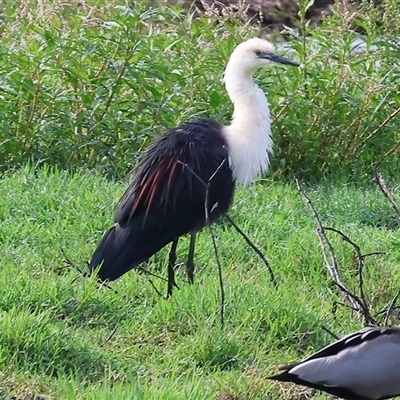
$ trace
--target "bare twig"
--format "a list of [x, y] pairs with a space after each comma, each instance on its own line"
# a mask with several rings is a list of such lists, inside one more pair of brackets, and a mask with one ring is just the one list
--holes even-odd
[[345, 303], [343, 303], [339, 301], [334, 301], [333, 308], [335, 314], [337, 310], [337, 306], [341, 306], [345, 308], [348, 308], [355, 312], [359, 312], [359, 308], [354, 308], [349, 305]]
[[232, 219], [232, 218], [227, 215], [225, 217], [229, 222], [244, 239], [246, 242], [259, 256], [267, 267], [270, 274], [270, 279], [274, 286], [274, 287], [278, 287], [277, 282], [272, 269], [269, 263], [263, 254], [252, 242], [248, 237]]
[[[162, 294], [157, 288], [154, 284], [152, 280], [150, 279], [148, 279], [149, 282], [152, 286], [155, 291], [158, 295], [166, 300], [169, 298], [164, 297]], [[162, 278], [163, 280], [167, 281], [166, 279]]]
[[[149, 271], [143, 267], [139, 265], [137, 268], [139, 271], [144, 273], [144, 274], [152, 276], [166, 282], [168, 282], [168, 280], [163, 277], [153, 273]], [[165, 299], [166, 299], [162, 294], [157, 288], [154, 284], [152, 280], [148, 278], [148, 280], [151, 285], [158, 295]], [[175, 286], [179, 289], [179, 287], [178, 287], [175, 282]]]
[[[324, 259], [325, 264], [333, 280], [333, 281], [340, 290], [345, 299], [351, 304], [351, 308], [359, 314], [363, 315], [366, 324], [376, 324], [375, 319], [371, 316], [368, 305], [363, 294], [361, 299], [350, 291], [347, 288], [340, 278], [339, 268], [333, 247], [326, 235], [325, 230], [328, 230], [322, 224], [318, 214], [311, 201], [302, 188], [299, 180], [295, 177], [295, 181], [299, 192], [305, 200], [313, 215], [317, 223], [317, 232]], [[360, 285], [362, 289], [362, 268], [359, 267], [359, 276], [361, 275]], [[346, 240], [360, 250], [358, 246], [344, 235], [341, 235], [349, 240]], [[329, 229], [338, 233], [341, 232], [330, 228]], [[328, 257], [327, 248], [330, 256], [330, 261]]]
[[330, 335], [336, 340], [339, 340], [340, 338], [330, 330], [327, 327], [323, 326], [321, 328]]
[[[388, 116], [377, 128], [366, 137], [364, 141], [366, 141], [370, 139], [374, 136], [393, 119], [400, 113], [400, 107], [399, 107]], [[390, 154], [390, 152], [389, 152], [384, 155], [386, 156]]]
[[164, 281], [167, 282], [169, 281], [165, 278], [159, 275], [153, 273], [143, 267], [139, 265], [137, 268], [139, 271], [145, 273], [147, 275], [149, 275]]
[[387, 326], [388, 324], [389, 319], [390, 315], [393, 310], [396, 303], [400, 295], [400, 289], [391, 301], [386, 311], [385, 320], [384, 318], [383, 326]]
[[110, 341], [116, 332], [118, 327], [118, 325], [116, 325], [111, 332], [105, 341], [101, 344], [100, 343], [100, 347], [102, 347]]
[[60, 250], [65, 259], [64, 260], [64, 261], [67, 265], [68, 266], [76, 268], [81, 272], [79, 269], [80, 268], [75, 267], [75, 266], [72, 262], [68, 257], [66, 254], [65, 250], [62, 247], [61, 250]]
[[130, 59], [132, 55], [134, 50], [132, 46], [128, 46], [125, 56], [123, 65], [118, 73], [114, 83], [112, 87], [111, 87], [109, 91], [109, 95], [105, 103], [104, 108], [100, 116], [97, 121], [98, 124], [104, 117], [110, 107], [111, 104], [113, 99], [116, 94], [116, 90], [125, 72], [129, 65], [129, 59]]
[[218, 267], [219, 282], [220, 286], [221, 302], [220, 317], [221, 326], [222, 328], [224, 325], [225, 297], [225, 294], [223, 282], [222, 268], [220, 263], [218, 251], [214, 234], [209, 217], [209, 213], [208, 210], [209, 206], [208, 202], [209, 198], [209, 190], [210, 184], [212, 180], [216, 175], [224, 163], [225, 163], [226, 159], [224, 159], [216, 170], [210, 178], [209, 178], [206, 189], [205, 208], [205, 215], [206, 225], [207, 225], [212, 238], [215, 256]]
[[61, 247], [61, 252], [64, 257], [64, 261], [67, 265], [67, 267], [72, 267], [78, 270], [79, 273], [84, 277], [88, 275], [88, 274], [84, 272], [70, 260], [66, 254], [65, 250], [62, 248]]
[[[389, 307], [391, 302], [389, 302], [384, 308], [375, 314], [375, 317], [380, 316], [378, 315], [386, 314], [388, 310], [388, 306]], [[398, 306], [393, 306], [391, 310], [392, 313], [395, 310], [400, 310], [400, 305], [396, 305]]]
[[205, 202], [204, 206], [205, 210], [205, 221], [210, 233], [213, 242], [214, 252], [218, 268], [220, 289], [221, 303], [220, 313], [220, 317], [221, 327], [225, 326], [224, 325], [225, 301], [225, 294], [223, 282], [222, 268], [220, 263], [219, 256], [214, 233], [211, 224], [209, 217], [209, 188], [211, 182], [222, 167], [225, 164], [226, 160], [225, 158], [208, 180], [208, 182], [206, 182], [199, 177], [188, 165], [178, 160], [178, 162], [186, 168], [204, 185], [206, 189]]
[[385, 254], [381, 252], [376, 252], [365, 254], [363, 255], [359, 246], [341, 231], [333, 228], [327, 227], [322, 227], [327, 230], [338, 233], [342, 238], [345, 241], [353, 246], [357, 254], [358, 264], [359, 289], [361, 299], [357, 300], [361, 306], [363, 310], [363, 315], [369, 315], [368, 319], [372, 322], [367, 299], [364, 292], [363, 277], [364, 261], [367, 256]]
[[382, 175], [382, 174], [377, 171], [376, 165], [374, 165], [373, 168], [374, 176], [374, 180], [372, 181], [377, 184], [384, 195], [389, 201], [391, 204], [397, 215], [399, 220], [398, 223], [400, 223], [400, 208], [393, 194], [386, 184], [386, 183]]
[[[299, 180], [295, 176], [295, 181], [299, 192], [305, 200], [313, 215], [317, 223], [318, 227], [317, 232], [325, 263], [329, 273], [335, 283], [343, 292], [344, 296], [351, 304], [354, 309], [358, 309], [358, 305], [350, 295], [348, 290], [342, 282], [339, 273], [339, 269], [335, 255], [334, 250], [332, 245], [325, 234], [324, 228], [318, 214], [313, 205], [311, 201], [302, 188]], [[328, 256], [326, 251], [326, 247], [328, 248], [330, 255], [331, 261], [328, 260]]]
[[374, 255], [383, 255], [387, 254], [385, 252], [381, 252], [377, 251], [378, 252], [373, 252], [364, 254], [363, 256], [364, 258]]

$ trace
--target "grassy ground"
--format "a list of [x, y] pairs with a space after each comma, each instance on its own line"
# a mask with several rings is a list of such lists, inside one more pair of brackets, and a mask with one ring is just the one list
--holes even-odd
[[[80, 277], [74, 268], [64, 268], [62, 248], [74, 263], [84, 269], [86, 263], [105, 229], [110, 226], [115, 205], [128, 182], [110, 183], [90, 173], [70, 174], [25, 168], [17, 172], [5, 174], [0, 182], [0, 265], [0, 398], [11, 399], [55, 398], [60, 399], [299, 399], [323, 399], [327, 397], [286, 385], [279, 386], [265, 379], [281, 365], [298, 359], [333, 340], [323, 331], [322, 325], [341, 335], [359, 328], [363, 323], [346, 308], [335, 305], [341, 298], [327, 276], [315, 231], [314, 221], [294, 185], [270, 179], [238, 192], [230, 215], [266, 254], [276, 275], [279, 286], [277, 290], [272, 287], [267, 269], [227, 223], [220, 223], [215, 229], [223, 271], [227, 302], [225, 327], [221, 329], [219, 321], [219, 290], [217, 268], [210, 235], [206, 230], [200, 234], [196, 254], [196, 285], [189, 286], [183, 273], [178, 276], [179, 289], [168, 302], [156, 294], [146, 276], [132, 271], [112, 285], [112, 290], [97, 286], [93, 280]], [[392, 210], [377, 188], [370, 184], [363, 187], [338, 182], [305, 188], [317, 208], [325, 225], [340, 229], [359, 244], [363, 253], [383, 251], [385, 255], [368, 258], [364, 275], [366, 292], [376, 313], [393, 297], [399, 286], [400, 233], [394, 228], [396, 220]], [[347, 285], [357, 292], [353, 250], [337, 236], [330, 235]], [[150, 261], [149, 270], [165, 276], [166, 251], [162, 251]], [[179, 246], [179, 260], [185, 260], [188, 242], [185, 238]], [[154, 279], [155, 285], [165, 293], [165, 282]], [[110, 340], [104, 343], [116, 325], [117, 330]]]

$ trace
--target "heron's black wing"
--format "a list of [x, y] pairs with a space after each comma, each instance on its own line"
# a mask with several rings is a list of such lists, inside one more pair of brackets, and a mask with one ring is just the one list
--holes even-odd
[[151, 145], [141, 159], [136, 176], [123, 197], [115, 216], [116, 225], [106, 233], [93, 256], [90, 266], [91, 270], [102, 263], [98, 273], [101, 279], [115, 279], [145, 260], [167, 244], [182, 235], [200, 229], [205, 223], [206, 183], [213, 177], [209, 185], [208, 194], [208, 209], [211, 221], [215, 220], [229, 208], [233, 197], [234, 183], [231, 170], [228, 164], [228, 155], [227, 146], [222, 133], [222, 126], [214, 121], [204, 119], [182, 125], [172, 130]]
[[182, 204], [186, 199], [194, 204], [200, 201], [204, 209], [205, 193], [205, 186], [213, 174], [219, 169], [218, 173], [210, 184], [209, 202], [211, 208], [215, 204], [211, 204], [215, 197], [216, 187], [215, 182], [224, 179], [231, 190], [233, 180], [228, 163], [228, 155], [226, 142], [221, 133], [223, 126], [212, 120], [203, 119], [184, 124], [172, 130], [151, 145], [141, 158], [139, 163], [137, 175], [123, 196], [115, 215], [114, 222], [120, 223], [144, 212], [148, 214], [156, 208], [176, 209], [177, 203]]

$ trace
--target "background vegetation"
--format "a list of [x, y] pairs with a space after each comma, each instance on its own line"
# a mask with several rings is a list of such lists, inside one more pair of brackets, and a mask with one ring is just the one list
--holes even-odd
[[[0, 145], [0, 169], [24, 165], [28, 161], [38, 165], [48, 164], [70, 169], [81, 166], [107, 172], [109, 176], [125, 174], [135, 162], [138, 154], [154, 137], [190, 118], [209, 116], [229, 124], [232, 109], [221, 81], [224, 66], [234, 46], [245, 38], [259, 34], [259, 27], [242, 23], [228, 13], [223, 18], [213, 14], [196, 16], [195, 11], [182, 15], [177, 8], [148, 6], [143, 2], [52, 2], [29, 0], [22, 2], [6, 2], [0, 10]], [[275, 153], [272, 170], [286, 174], [294, 172], [306, 178], [315, 178], [338, 169], [355, 175], [370, 172], [371, 163], [398, 157], [399, 119], [394, 118], [400, 107], [400, 71], [398, 61], [400, 57], [400, 19], [397, 0], [385, 0], [376, 10], [365, 3], [358, 18], [345, 10], [337, 11], [313, 30], [302, 17], [299, 28], [308, 36], [300, 36], [297, 30], [288, 29], [285, 39], [292, 50], [291, 55], [305, 65], [300, 69], [275, 68], [262, 73], [258, 81], [268, 95], [276, 121], [274, 125]], [[367, 35], [361, 49], [353, 42], [361, 36], [354, 28], [362, 29]], [[309, 3], [303, 0], [301, 17]]]

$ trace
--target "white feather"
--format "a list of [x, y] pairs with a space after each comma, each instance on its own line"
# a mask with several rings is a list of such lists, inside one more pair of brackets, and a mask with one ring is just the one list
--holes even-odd
[[395, 334], [379, 336], [371, 340], [364, 342], [359, 345], [346, 348], [341, 351], [337, 354], [327, 357], [323, 357], [305, 361], [289, 370], [289, 373], [297, 376], [305, 381], [326, 386], [348, 388], [359, 395], [369, 399], [379, 399], [384, 396], [392, 396], [400, 394], [400, 333]]
[[234, 105], [234, 112], [231, 125], [224, 127], [224, 134], [228, 143], [231, 165], [235, 179], [239, 183], [246, 185], [269, 167], [269, 155], [272, 151], [273, 144], [271, 136], [271, 121], [268, 103], [263, 91], [253, 82], [252, 77], [256, 69], [270, 65], [270, 61], [256, 57], [255, 51], [259, 50], [268, 53], [273, 53], [274, 47], [269, 42], [257, 38], [253, 38], [239, 45], [232, 54], [226, 68], [224, 78], [226, 88], [230, 98]]

